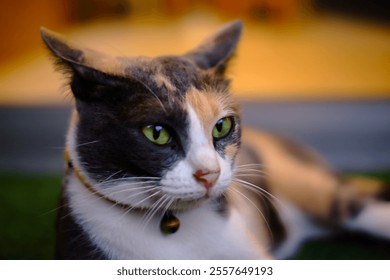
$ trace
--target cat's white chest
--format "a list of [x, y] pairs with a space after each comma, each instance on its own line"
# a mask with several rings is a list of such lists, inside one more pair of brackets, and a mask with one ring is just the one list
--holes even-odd
[[181, 224], [178, 231], [173, 234], [164, 234], [159, 230], [160, 217], [153, 218], [146, 225], [143, 216], [128, 213], [122, 208], [114, 207], [94, 195], [88, 190], [75, 178], [70, 178], [68, 188], [72, 210], [78, 221], [82, 223], [83, 229], [87, 231], [92, 240], [111, 258], [118, 259], [244, 259], [267, 258], [261, 253], [262, 249], [251, 243], [246, 227], [238, 212], [233, 209], [228, 216], [222, 215], [207, 205], [190, 211], [177, 214]]

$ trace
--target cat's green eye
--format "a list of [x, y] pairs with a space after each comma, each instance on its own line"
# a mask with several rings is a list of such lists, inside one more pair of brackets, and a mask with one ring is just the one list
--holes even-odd
[[171, 138], [171, 136], [168, 130], [162, 126], [160, 125], [148, 125], [142, 129], [143, 133], [147, 138], [147, 139], [156, 144], [160, 145], [164, 145], [170, 142]]
[[218, 139], [222, 138], [230, 133], [231, 129], [232, 131], [233, 122], [231, 117], [226, 117], [217, 121], [217, 122], [214, 127], [212, 133], [212, 137], [213, 135], [214, 139]]

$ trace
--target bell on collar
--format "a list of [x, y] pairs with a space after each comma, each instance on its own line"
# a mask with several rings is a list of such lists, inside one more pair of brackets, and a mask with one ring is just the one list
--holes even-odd
[[167, 234], [172, 234], [178, 231], [178, 230], [180, 226], [180, 220], [174, 215], [173, 215], [171, 211], [166, 211], [160, 223], [160, 229], [162, 233]]

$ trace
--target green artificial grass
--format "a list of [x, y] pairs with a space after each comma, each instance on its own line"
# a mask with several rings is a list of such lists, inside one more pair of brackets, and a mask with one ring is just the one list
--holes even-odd
[[57, 199], [59, 195], [61, 183], [61, 176], [49, 175], [42, 176], [40, 175], [8, 174], [0, 173], [0, 259], [52, 259], [54, 255], [55, 233], [55, 219], [57, 203]]
[[[0, 173], [0, 259], [50, 259], [54, 258], [55, 238], [55, 223], [57, 202], [60, 191], [61, 181], [61, 175], [41, 175]], [[344, 233], [328, 239], [306, 242], [301, 251], [293, 258], [298, 259], [390, 259], [390, 242], [373, 238], [359, 234], [351, 233]], [[390, 172], [362, 174], [382, 179], [390, 183]]]

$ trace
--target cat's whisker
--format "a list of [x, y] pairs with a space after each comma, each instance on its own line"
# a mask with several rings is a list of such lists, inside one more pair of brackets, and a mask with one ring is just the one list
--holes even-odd
[[143, 221], [143, 226], [145, 229], [147, 225], [152, 219], [156, 214], [161, 207], [168, 201], [169, 201], [170, 197], [168, 195], [164, 194], [161, 198], [154, 203], [152, 207], [148, 210], [144, 216]]
[[273, 202], [276, 202], [280, 204], [282, 204], [282, 202], [275, 196], [274, 195], [263, 188], [260, 187], [256, 185], [241, 179], [236, 178], [232, 180], [234, 181], [233, 182], [240, 184], [241, 186], [252, 190], [258, 193], [258, 194], [265, 195], [265, 197], [271, 198], [274, 199], [269, 201]]
[[250, 205], [251, 203], [253, 207], [255, 207], [258, 212], [263, 216], [263, 217], [265, 221], [265, 218], [263, 214], [262, 213], [262, 212], [253, 201], [240, 191], [238, 189], [234, 188], [230, 188], [227, 190], [232, 191], [238, 194], [244, 198], [249, 202], [250, 202]]
[[247, 167], [245, 168], [236, 168], [232, 170], [235, 172], [241, 172], [250, 171], [258, 173], [264, 174], [268, 173], [266, 171], [262, 169], [259, 169]]
[[[68, 204], [65, 204], [65, 203], [61, 205], [51, 209], [44, 212], [39, 215], [41, 217], [52, 214], [53, 213], [55, 213], [61, 209], [68, 206]], [[64, 217], [66, 217], [65, 215]]]
[[232, 191], [236, 193], [242, 197], [250, 203], [257, 211], [260, 214], [264, 221], [266, 225], [268, 230], [271, 237], [272, 239], [272, 231], [270, 226], [266, 218], [262, 212], [253, 201], [244, 194], [238, 190], [234, 188], [230, 188], [229, 191]]
[[86, 146], [87, 145], [94, 144], [99, 142], [99, 140], [95, 140], [93, 141], [87, 142], [76, 145], [76, 147]]
[[120, 220], [126, 216], [132, 211], [142, 204], [144, 202], [147, 200], [152, 198], [156, 196], [157, 195], [159, 195], [161, 191], [157, 191], [144, 198], [136, 203], [136, 204], [129, 206], [123, 214], [119, 216], [118, 220]]
[[[147, 185], [149, 186], [145, 186], [134, 188], [127, 189], [112, 191], [114, 192], [109, 192], [106, 196], [110, 198], [112, 198], [112, 200], [118, 201], [118, 204], [130, 204], [129, 200], [135, 197], [142, 195], [146, 193], [149, 193], [159, 189], [157, 186], [151, 185]], [[124, 198], [120, 199], [115, 199], [116, 196], [117, 198], [120, 194]]]
[[[131, 194], [125, 198], [125, 200], [129, 199], [138, 195], [143, 194], [148, 192], [152, 192], [160, 189], [156, 186], [150, 186], [146, 187], [134, 188], [134, 191], [137, 191], [135, 194]], [[133, 190], [129, 190], [128, 193], [134, 192], [133, 191]], [[119, 190], [118, 193], [120, 193]], [[138, 190], [143, 190], [141, 191]]]
[[[146, 188], [141, 188], [145, 190], [141, 191], [129, 195], [124, 198], [124, 202], [122, 203], [126, 204], [126, 201], [130, 199], [131, 198], [141, 195], [145, 193], [151, 192], [158, 189], [158, 187], [150, 187]], [[130, 193], [134, 191], [136, 191], [136, 189], [126, 189], [124, 190], [115, 192], [108, 194], [111, 195], [117, 195], [123, 193]], [[121, 203], [123, 202], [118, 202], [118, 204]], [[114, 205], [115, 207], [115, 204]]]
[[175, 200], [175, 199], [173, 196], [170, 201], [169, 201], [165, 207], [165, 211], [168, 211], [171, 206]]
[[125, 183], [119, 184], [115, 186], [110, 187], [109, 189], [110, 191], [112, 190], [116, 191], [117, 190], [131, 190], [147, 188], [151, 186], [155, 186], [157, 185], [156, 182], [150, 181], [152, 182], [143, 182]]
[[265, 172], [263, 168], [258, 168], [254, 166], [253, 167], [249, 166], [245, 166], [247, 167], [234, 167], [234, 170], [255, 170], [261, 172]]
[[252, 164], [245, 164], [237, 165], [234, 167], [239, 168], [254, 167], [263, 168], [267, 166], [268, 165], [262, 164], [250, 163]]
[[165, 106], [161, 100], [157, 95], [149, 86], [144, 83], [141, 84], [146, 88], [149, 93], [153, 95], [161, 107], [166, 113], [167, 111], [166, 109]]
[[161, 203], [162, 204], [167, 198], [167, 196], [165, 194], [159, 199], [147, 210], [142, 219], [142, 224], [143, 228], [147, 228], [146, 227], [149, 222], [153, 217], [158, 210]]
[[246, 170], [244, 171], [238, 171], [240, 172], [234, 171], [233, 174], [236, 175], [247, 175], [245, 174], [259, 175], [265, 177], [267, 176], [267, 174], [263, 172], [258, 172], [255, 170]]
[[112, 178], [122, 172], [124, 170], [120, 170], [112, 174], [106, 178], [101, 182], [98, 184], [104, 184], [106, 182], [110, 181], [111, 179]]
[[259, 199], [261, 199], [262, 203], [263, 203], [262, 205], [268, 208], [268, 204], [266, 200], [268, 200], [271, 204], [275, 206], [276, 201], [266, 193], [263, 191], [266, 191], [262, 188], [258, 186], [259, 187], [255, 188], [252, 186], [248, 186], [242, 183], [237, 182], [233, 181], [233, 184], [248, 190], [257, 194]]
[[[89, 194], [85, 196], [87, 197], [86, 198], [96, 197], [96, 201], [102, 200], [106, 197], [110, 198], [111, 195], [115, 195], [121, 192], [130, 192], [135, 190], [146, 189], [150, 189], [155, 187], [154, 182], [146, 182], [144, 183], [148, 185], [135, 187], [134, 186], [133, 184], [119, 185], [114, 187], [110, 187], [109, 192], [107, 193], [103, 193], [96, 190], [91, 190]], [[125, 189], [122, 188], [127, 188]]]
[[264, 170], [264, 167], [262, 166], [258, 166], [254, 165], [252, 166], [248, 165], [246, 166], [235, 166], [234, 169], [242, 170], [243, 169], [249, 169], [260, 170]]
[[233, 175], [236, 177], [257, 177], [263, 178], [267, 177], [263, 174], [249, 173], [241, 173]]
[[140, 177], [134, 176], [136, 177], [130, 177], [118, 178], [110, 180], [110, 181], [121, 180], [157, 180], [161, 179], [161, 177], [157, 177], [145, 176], [138, 176]]
[[135, 186], [145, 184], [155, 184], [159, 182], [159, 180], [111, 180], [113, 181], [106, 182], [102, 184], [97, 184], [96, 186], [104, 188], [116, 188], [126, 186]]
[[235, 176], [242, 176], [246, 175], [251, 176], [260, 176], [264, 178], [269, 176], [268, 173], [262, 170], [250, 169], [243, 169], [241, 170], [233, 170], [234, 177]]
[[98, 187], [102, 187], [104, 189], [108, 189], [113, 190], [125, 188], [131, 188], [140, 186], [157, 185], [155, 184], [159, 181], [148, 181], [132, 182], [128, 182], [124, 181], [126, 182], [120, 182], [114, 185], [108, 184], [101, 185]]
[[258, 173], [263, 174], [267, 174], [267, 172], [263, 169], [254, 168], [250, 167], [247, 167], [243, 168], [234, 168], [233, 171], [234, 172], [236, 173], [241, 172], [249, 171]]
[[160, 177], [125, 177], [123, 178], [117, 178], [108, 180], [104, 180], [104, 181], [98, 183], [97, 185], [108, 184], [123, 181], [133, 181], [131, 180], [143, 182], [143, 180], [156, 181], [160, 180], [162, 178]]

